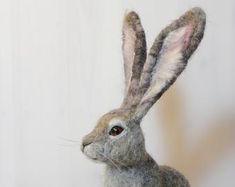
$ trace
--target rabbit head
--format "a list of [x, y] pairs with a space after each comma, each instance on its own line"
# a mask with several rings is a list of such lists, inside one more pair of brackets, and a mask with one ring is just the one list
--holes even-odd
[[111, 164], [115, 164], [127, 166], [132, 165], [146, 158], [147, 154], [145, 150], [144, 136], [140, 127], [140, 123], [142, 119], [153, 105], [161, 96], [175, 81], [187, 65], [188, 60], [198, 46], [203, 37], [206, 20], [205, 13], [199, 8], [193, 8], [187, 12], [182, 16], [163, 29], [155, 40], [147, 56], [146, 47], [146, 43], [144, 30], [141, 24], [139, 16], [134, 12], [130, 12], [125, 16], [123, 24], [123, 53], [125, 81], [125, 95], [122, 103], [119, 109], [114, 110], [101, 117], [93, 131], [83, 138], [82, 150], [89, 158]]
[[139, 123], [130, 118], [131, 114], [131, 110], [124, 110], [118, 109], [120, 110], [115, 110], [108, 113], [101, 117], [97, 125], [91, 133], [84, 137], [83, 142], [82, 149], [85, 154], [91, 159], [100, 161], [105, 162], [110, 164], [114, 164], [126, 166], [131, 165], [143, 159], [145, 151], [144, 142], [144, 137], [141, 130]]

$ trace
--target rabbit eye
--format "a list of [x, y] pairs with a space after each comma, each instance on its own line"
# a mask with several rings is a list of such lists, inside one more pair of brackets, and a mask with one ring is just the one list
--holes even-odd
[[113, 136], [117, 136], [117, 135], [121, 134], [124, 129], [122, 127], [118, 126], [116, 126], [112, 127], [113, 128], [109, 131], [109, 135]]

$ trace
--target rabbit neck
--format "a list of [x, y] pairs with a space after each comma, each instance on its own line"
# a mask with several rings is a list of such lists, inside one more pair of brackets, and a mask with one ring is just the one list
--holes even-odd
[[152, 180], [157, 185], [156, 181], [160, 181], [161, 180], [156, 180], [156, 176], [158, 176], [159, 168], [159, 167], [155, 161], [153, 160], [151, 156], [147, 154], [146, 158], [132, 166], [124, 167], [114, 166], [108, 165], [106, 166], [105, 179], [105, 187], [120, 187], [120, 186], [124, 187], [128, 186], [129, 187], [133, 186], [138, 187], [146, 186], [146, 181], [148, 185]]

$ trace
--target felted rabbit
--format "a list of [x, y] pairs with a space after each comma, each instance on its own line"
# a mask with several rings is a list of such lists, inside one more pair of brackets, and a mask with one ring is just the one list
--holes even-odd
[[190, 187], [189, 183], [183, 175], [174, 169], [167, 166], [159, 166], [150, 155], [146, 152], [144, 136], [140, 126], [142, 119], [153, 105], [161, 96], [175, 81], [187, 65], [188, 60], [196, 49], [203, 37], [206, 21], [206, 15], [202, 9], [195, 7], [187, 12], [164, 29], [163, 29], [155, 40], [147, 56], [145, 34], [141, 24], [139, 16], [134, 12], [130, 12], [125, 16], [123, 24], [123, 51], [124, 63], [125, 85], [125, 95], [120, 108], [110, 111], [101, 117], [93, 131], [84, 137], [82, 143], [82, 152], [91, 159], [106, 163], [105, 182], [105, 187]]

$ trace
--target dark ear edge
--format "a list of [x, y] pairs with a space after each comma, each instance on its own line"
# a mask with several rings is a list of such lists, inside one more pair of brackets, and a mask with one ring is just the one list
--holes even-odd
[[[124, 17], [123, 28], [122, 33], [123, 31], [123, 44], [122, 46], [124, 63], [125, 83], [125, 96], [123, 102], [122, 107], [129, 107], [134, 104], [133, 103], [138, 92], [137, 91], [142, 69], [144, 65], [144, 63], [146, 59], [146, 42], [144, 30], [141, 24], [140, 18], [139, 18], [138, 14], [133, 11], [129, 13]], [[132, 98], [134, 99], [129, 99]]]
[[158, 56], [162, 47], [164, 40], [168, 35], [171, 32], [187, 25], [192, 25], [193, 33], [190, 38], [190, 42], [183, 52], [184, 61], [187, 62], [187, 61], [193, 53], [195, 51], [204, 35], [204, 31], [206, 23], [206, 15], [204, 11], [200, 8], [199, 7], [195, 7], [188, 11], [182, 16], [178, 19], [176, 20], [164, 29], [163, 29], [159, 35], [156, 39], [153, 45], [150, 50], [149, 55], [156, 57]]

